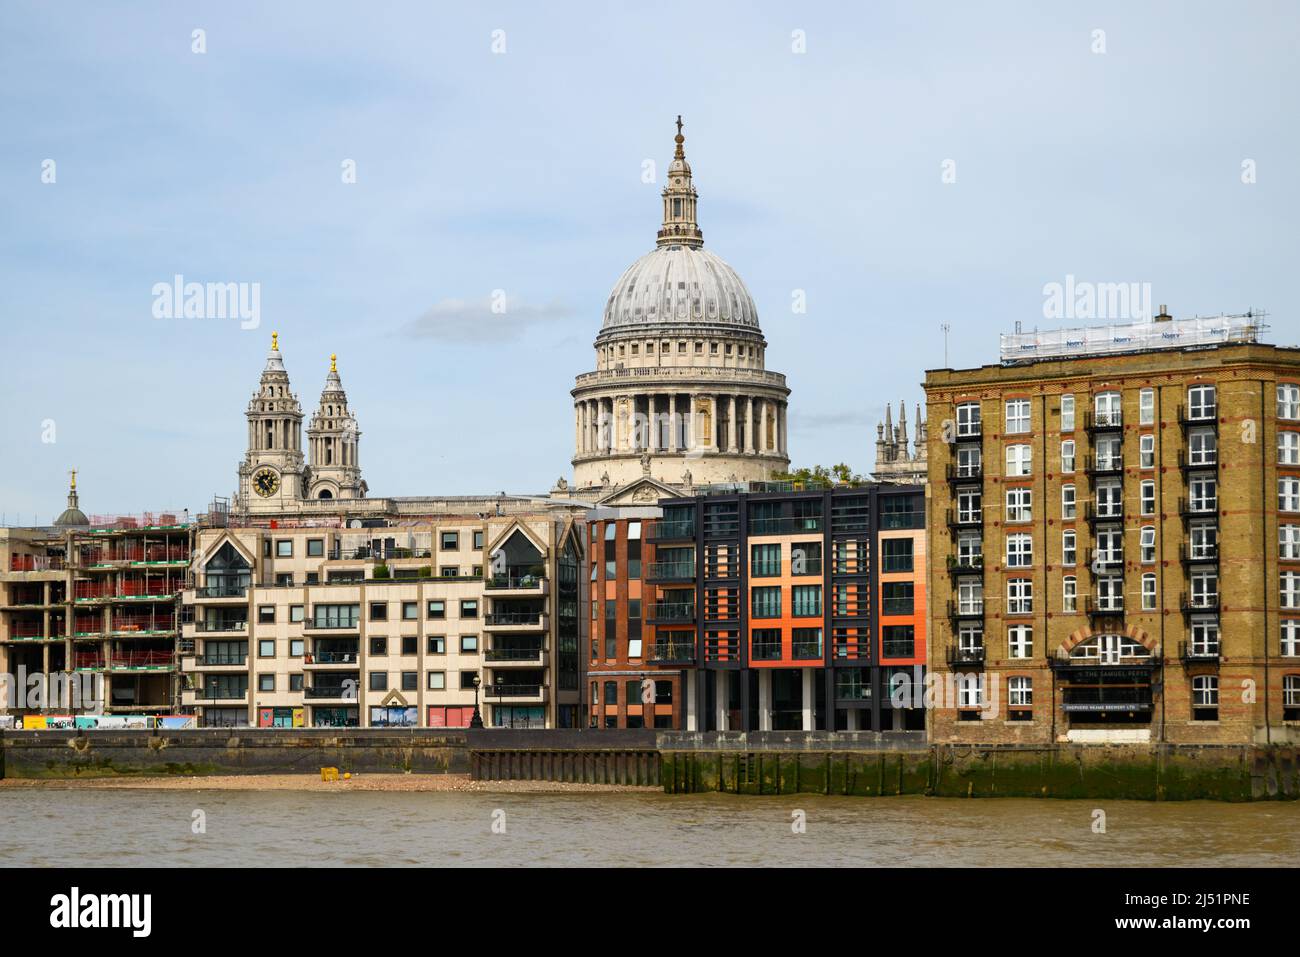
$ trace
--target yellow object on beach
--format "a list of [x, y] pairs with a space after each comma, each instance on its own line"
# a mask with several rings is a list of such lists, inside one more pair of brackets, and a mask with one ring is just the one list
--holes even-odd
[[339, 781], [339, 770], [335, 767], [323, 767], [321, 770], [321, 781]]
[[343, 776], [345, 780], [350, 780], [352, 776], [350, 772], [345, 772]]

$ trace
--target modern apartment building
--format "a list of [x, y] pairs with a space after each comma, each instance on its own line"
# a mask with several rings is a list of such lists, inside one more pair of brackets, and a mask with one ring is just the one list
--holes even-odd
[[179, 601], [190, 559], [191, 526], [184, 516], [162, 512], [136, 516], [88, 517], [79, 509], [74, 474], [67, 511], [49, 528], [13, 528], [0, 530], [0, 672], [28, 679], [41, 674], [51, 692], [42, 700], [19, 698], [12, 714], [71, 714], [91, 710], [58, 699], [58, 677], [76, 674], [98, 680], [103, 715], [170, 714], [174, 703]]
[[1259, 320], [1249, 316], [1173, 321], [1163, 311], [1153, 324], [1005, 337], [1000, 365], [926, 373], [929, 435], [930, 668], [957, 677], [928, 719], [934, 741], [1150, 741], [1226, 743], [1295, 741], [1300, 713], [1300, 351], [1259, 343]]
[[543, 512], [508, 516], [445, 516], [418, 523], [375, 522], [362, 529], [344, 523], [201, 528], [195, 543], [192, 586], [184, 595], [182, 706], [199, 714], [201, 725], [392, 727], [469, 727], [477, 703], [484, 725], [502, 727], [578, 727], [582, 658], [580, 604], [584, 530], [575, 520]]
[[920, 706], [892, 707], [889, 678], [901, 670], [912, 682], [922, 679], [926, 660], [924, 489], [896, 484], [797, 490], [787, 482], [715, 485], [698, 496], [662, 500], [660, 519], [593, 517], [591, 537], [592, 640], [588, 665], [590, 724], [599, 727], [650, 726], [647, 677], [653, 681], [653, 721], [660, 726], [700, 730], [923, 729]]

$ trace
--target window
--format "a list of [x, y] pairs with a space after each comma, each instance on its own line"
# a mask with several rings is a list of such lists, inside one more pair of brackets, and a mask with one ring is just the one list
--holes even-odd
[[1213, 721], [1218, 719], [1218, 675], [1198, 675], [1192, 678], [1193, 720], [1204, 720]]
[[1033, 566], [1032, 549], [1032, 537], [1027, 534], [1016, 534], [1007, 536], [1006, 543], [1006, 563], [1008, 567], [1017, 568], [1027, 568]]
[[1192, 608], [1214, 609], [1218, 604], [1217, 572], [1211, 571], [1195, 572], [1191, 577], [1191, 604]]
[[1294, 432], [1278, 431], [1278, 465], [1300, 466], [1300, 433]]
[[1031, 579], [1013, 579], [1008, 579], [1008, 614], [1031, 614], [1033, 610], [1033, 583]]
[[262, 692], [274, 692], [276, 688], [276, 676], [273, 674], [259, 674], [258, 679], [258, 690]]
[[1191, 511], [1202, 512], [1214, 512], [1217, 508], [1217, 479], [1212, 477], [1193, 478], [1189, 483], [1191, 506]]
[[418, 641], [417, 636], [403, 636], [401, 639], [401, 654], [404, 656], [412, 656], [418, 654]]
[[441, 600], [429, 600], [427, 606], [427, 617], [431, 619], [441, 619], [445, 618], [445, 601]]
[[1032, 720], [1032, 678], [1025, 676], [1012, 676], [1008, 681], [1008, 721], [1027, 721]]
[[1099, 436], [1095, 443], [1095, 463], [1097, 468], [1101, 470], [1116, 470], [1122, 468], [1122, 443], [1120, 438], [1115, 436]]
[[484, 547], [484, 532], [481, 530], [474, 530], [472, 537], [472, 548], [475, 550], [482, 550]]
[[1145, 469], [1154, 468], [1155, 464], [1155, 438], [1153, 434], [1142, 434], [1139, 439], [1139, 467]]
[[982, 538], [978, 535], [963, 534], [958, 539], [958, 563], [963, 566], [977, 566], [982, 565]]
[[957, 466], [957, 474], [959, 478], [979, 478], [982, 470], [982, 448], [978, 445], [958, 445], [956, 450]]
[[289, 674], [289, 690], [292, 692], [302, 692], [304, 689], [304, 675], [300, 673]]
[[883, 571], [887, 573], [899, 573], [910, 572], [914, 571], [913, 546], [913, 540], [909, 538], [890, 538], [882, 540], [882, 551]]
[[460, 672], [460, 686], [462, 690], [471, 690], [476, 686], [475, 682], [478, 677], [478, 670], [467, 670]]
[[1155, 400], [1154, 389], [1150, 388], [1142, 388], [1139, 394], [1139, 425], [1150, 425], [1154, 424], [1155, 418]]
[[760, 544], [752, 546], [751, 555], [751, 576], [756, 577], [778, 577], [781, 573], [781, 544]]
[[465, 635], [460, 637], [459, 643], [460, 653], [473, 654], [478, 653], [478, 637], [475, 635]]
[[276, 540], [276, 557], [283, 558], [292, 557], [293, 553], [293, 544], [292, 540]]
[[956, 409], [957, 417], [957, 434], [958, 438], [967, 437], [977, 437], [981, 435], [981, 406], [977, 403], [972, 402], [959, 404]]
[[359, 606], [355, 604], [326, 604], [313, 606], [313, 627], [319, 629], [356, 629], [359, 613]]
[[291, 639], [289, 645], [290, 649], [289, 653], [290, 657], [303, 657], [305, 652], [305, 642], [301, 639]]
[[272, 639], [266, 639], [258, 641], [258, 653], [259, 657], [266, 657], [268, 658], [275, 657], [276, 652], [275, 647], [275, 641]]
[[1010, 434], [1021, 434], [1030, 432], [1030, 399], [1016, 399], [1005, 401], [1005, 433]]
[[978, 490], [959, 491], [957, 498], [959, 521], [964, 522], [978, 521], [981, 517], [982, 505], [982, 493]]
[[440, 535], [440, 546], [441, 550], [459, 550], [459, 533], [456, 531], [443, 531]]
[[1097, 589], [1097, 606], [1099, 610], [1110, 612], [1120, 612], [1124, 609], [1123, 594], [1123, 576], [1107, 575], [1100, 575], [1096, 577]]
[[1189, 437], [1188, 463], [1194, 465], [1214, 465], [1217, 460], [1217, 445], [1216, 436], [1213, 430], [1206, 429], [1192, 430]]
[[1212, 419], [1217, 415], [1216, 396], [1216, 389], [1214, 385], [1199, 385], [1188, 388], [1188, 418], [1192, 420], [1199, 420]]
[[1300, 619], [1283, 619], [1281, 623], [1281, 654], [1286, 657], [1300, 657]]
[[882, 584], [882, 605], [881, 614], [886, 615], [908, 615], [913, 614], [915, 610], [913, 582], [887, 582]]
[[1031, 625], [1012, 625], [1008, 631], [1008, 641], [1009, 657], [1016, 659], [1026, 659], [1032, 657], [1033, 637], [1033, 630]]
[[1300, 675], [1284, 675], [1283, 682], [1283, 696], [1284, 720], [1292, 721], [1300, 720]]
[[460, 575], [460, 568], [456, 565], [444, 565], [440, 567], [440, 576], [446, 578], [458, 578]]
[[1075, 427], [1075, 397], [1071, 394], [1062, 395], [1061, 402], [1061, 431], [1073, 431]]
[[1146, 611], [1154, 611], [1157, 607], [1157, 576], [1153, 573], [1147, 573], [1142, 576], [1141, 585], [1141, 593], [1142, 609]]
[[427, 684], [428, 690], [439, 691], [445, 690], [446, 686], [446, 676], [444, 671], [430, 671], [427, 676]]
[[1027, 522], [1032, 520], [1032, 491], [1026, 487], [1017, 489], [1009, 489], [1006, 494], [1006, 522]]
[[1065, 576], [1063, 579], [1063, 612], [1069, 613], [1073, 613], [1077, 612], [1077, 578], [1074, 576]]
[[1077, 517], [1077, 510], [1076, 489], [1073, 484], [1062, 485], [1062, 520], [1069, 520]]
[[307, 539], [307, 555], [310, 557], [320, 557], [324, 555], [324, 539]]
[[1277, 416], [1282, 419], [1293, 420], [1300, 419], [1300, 385], [1280, 383], [1277, 387]]
[[1073, 530], [1065, 530], [1062, 534], [1062, 564], [1068, 566], [1073, 566], [1077, 564], [1077, 533]]
[[1285, 560], [1300, 560], [1300, 525], [1279, 525], [1279, 558]]
[[1292, 572], [1286, 572], [1281, 575], [1280, 607], [1289, 610], [1300, 610], [1300, 573]]
[[433, 655], [440, 655], [445, 654], [445, 636], [428, 636], [426, 646], [427, 653]]
[[1139, 494], [1140, 514], [1144, 516], [1150, 516], [1155, 514], [1155, 484], [1154, 480], [1144, 480], [1140, 483]]
[[258, 607], [258, 624], [269, 624], [275, 622], [275, 606], [271, 605], [263, 605]]
[[1289, 512], [1300, 512], [1300, 478], [1288, 477], [1278, 478], [1278, 507], [1280, 511]]
[[402, 672], [400, 677], [401, 683], [401, 689], [404, 691], [414, 691], [418, 690], [418, 672]]
[[478, 601], [473, 599], [463, 599], [460, 603], [460, 618], [478, 618]]
[[387, 638], [383, 636], [372, 636], [369, 640], [369, 654], [376, 656], [387, 656]]
[[1219, 639], [1219, 627], [1217, 621], [1211, 618], [1199, 618], [1192, 621], [1191, 627], [1192, 643], [1192, 655], [1199, 657], [1216, 657], [1220, 654]]
[[761, 586], [751, 588], [752, 604], [751, 616], [755, 618], [779, 618], [781, 614], [781, 590], [779, 586]]
[[374, 691], [384, 691], [388, 690], [388, 673], [385, 671], [371, 671], [369, 674], [369, 690]]
[[[822, 615], [822, 605], [821, 601], [822, 589], [820, 585], [797, 585], [791, 587], [792, 603], [792, 614], [797, 617], [813, 617]], [[906, 583], [909, 587], [911, 583]]]
[[958, 602], [959, 612], [964, 615], [983, 614], [983, 583], [977, 579], [965, 578], [958, 581]]
[[981, 671], [960, 676], [957, 682], [958, 694], [958, 707], [966, 709], [983, 708], [985, 703], [984, 682], [984, 675]]
[[294, 583], [292, 573], [277, 573], [275, 576], [275, 585], [278, 587], [291, 587]]
[[1156, 559], [1156, 535], [1154, 526], [1143, 526], [1140, 532], [1140, 561], [1144, 564], [1153, 564]]
[[1102, 426], [1116, 427], [1122, 424], [1121, 405], [1121, 397], [1119, 392], [1104, 392], [1096, 395], [1094, 401], [1094, 419], [1097, 425]]
[[1076, 468], [1076, 444], [1074, 440], [1064, 440], [1061, 444], [1061, 471], [1064, 473], [1074, 473]]
[[1010, 477], [1025, 476], [1032, 474], [1032, 446], [1024, 444], [1006, 446], [1006, 475]]
[[305, 606], [300, 605], [291, 605], [289, 609], [291, 623], [302, 623], [305, 619]]
[[1214, 524], [1202, 523], [1191, 525], [1189, 530], [1190, 540], [1189, 552], [1191, 558], [1215, 558], [1217, 553], [1217, 528]]
[[1122, 532], [1115, 530], [1099, 530], [1096, 534], [1096, 545], [1095, 562], [1101, 565], [1117, 565], [1123, 563], [1123, 537]]
[[386, 602], [371, 602], [369, 605], [369, 621], [388, 621], [388, 606]]

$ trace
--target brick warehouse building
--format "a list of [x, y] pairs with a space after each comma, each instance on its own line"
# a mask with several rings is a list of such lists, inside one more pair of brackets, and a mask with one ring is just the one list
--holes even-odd
[[928, 372], [925, 384], [930, 435], [930, 667], [962, 675], [944, 706], [929, 711], [932, 741], [1149, 741], [1227, 743], [1295, 741], [1300, 717], [1300, 350], [1258, 343], [1259, 322], [1250, 316], [1174, 322], [1162, 312], [1154, 323], [1004, 338], [1001, 365]]
[[[661, 500], [662, 518], [593, 518], [591, 534], [591, 654], [588, 667], [592, 727], [660, 726], [700, 730], [922, 730], [924, 719], [920, 708], [892, 709], [888, 692], [889, 676], [899, 670], [914, 678], [923, 673], [926, 662], [924, 492], [920, 486], [883, 485], [796, 490], [787, 482], [715, 485], [692, 497]], [[654, 680], [653, 717], [641, 700], [641, 680]]]

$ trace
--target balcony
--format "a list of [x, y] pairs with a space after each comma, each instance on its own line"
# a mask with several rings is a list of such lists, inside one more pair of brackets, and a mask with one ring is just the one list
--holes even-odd
[[694, 640], [676, 642], [669, 642], [657, 641], [651, 650], [649, 661], [654, 663], [667, 664], [693, 664], [696, 656], [696, 649]]
[[696, 524], [692, 519], [678, 521], [662, 520], [655, 522], [648, 531], [647, 542], [657, 542], [694, 540], [696, 533]]
[[1095, 503], [1087, 503], [1085, 510], [1085, 518], [1090, 526], [1107, 523], [1122, 523], [1124, 519], [1123, 502], [1107, 503], [1106, 508], [1101, 508]]
[[202, 621], [193, 622], [195, 633], [217, 633], [226, 634], [231, 633], [246, 632], [248, 624], [246, 620], [212, 620]]
[[304, 687], [303, 692], [304, 700], [316, 702], [356, 702], [358, 698], [359, 681], [354, 681], [347, 684], [332, 684]]
[[1084, 421], [1084, 429], [1091, 434], [1107, 432], [1119, 432], [1123, 430], [1123, 423], [1122, 414], [1119, 410], [1105, 411], [1090, 410], [1085, 412]]
[[1216, 641], [1206, 641], [1180, 642], [1179, 656], [1184, 666], [1199, 664], [1207, 664], [1218, 665], [1221, 661], [1221, 653], [1220, 642]]
[[977, 602], [962, 603], [958, 601], [947, 601], [947, 616], [954, 624], [966, 620], [982, 620], [984, 616], [983, 603], [982, 599]]
[[544, 629], [546, 625], [546, 614], [541, 611], [494, 611], [486, 614], [483, 619], [485, 627], [497, 631], [517, 630], [522, 631]]
[[962, 576], [976, 575], [983, 576], [983, 566], [982, 555], [965, 557], [955, 556], [948, 556], [947, 567], [949, 575], [954, 578]]
[[115, 637], [150, 637], [174, 635], [177, 631], [177, 625], [171, 617], [120, 616], [112, 618], [110, 634]]
[[141, 671], [154, 672], [175, 670], [174, 658], [170, 651], [144, 651], [146, 652], [115, 653], [111, 656], [109, 670], [117, 672], [128, 672]]
[[1202, 614], [1217, 614], [1220, 610], [1220, 596], [1216, 593], [1189, 594], [1185, 593], [1180, 596], [1180, 608], [1184, 617]]
[[751, 661], [771, 661], [782, 660], [782, 643], [778, 641], [765, 642], [756, 641], [751, 644]]
[[1193, 520], [1218, 520], [1217, 497], [1214, 498], [1186, 499], [1179, 499], [1179, 514], [1185, 524]]
[[967, 510], [953, 509], [948, 509], [946, 517], [948, 528], [952, 531], [968, 529], [982, 529], [983, 525], [982, 509], [971, 509]]
[[497, 667], [526, 666], [537, 667], [544, 664], [544, 647], [539, 643], [526, 645], [495, 647], [488, 649], [485, 653], [485, 660]]
[[484, 685], [483, 696], [485, 702], [498, 704], [515, 703], [539, 703], [545, 700], [545, 685], [539, 682], [501, 682], [488, 685]]
[[648, 606], [646, 620], [653, 623], [685, 623], [694, 622], [696, 615], [696, 607], [694, 602], [658, 602]]
[[357, 633], [360, 629], [360, 623], [358, 618], [344, 619], [332, 619], [319, 618], [306, 620], [303, 625], [304, 634], [318, 631], [339, 633], [344, 632]]
[[1216, 471], [1219, 467], [1219, 460], [1217, 449], [1209, 452], [1203, 452], [1197, 456], [1197, 461], [1191, 461], [1187, 451], [1183, 450], [1179, 452], [1179, 467], [1184, 473], [1196, 471]]
[[982, 667], [986, 659], [986, 648], [981, 645], [976, 647], [964, 647], [966, 648], [948, 646], [946, 656], [947, 663], [950, 668], [963, 667]]
[[956, 463], [949, 463], [946, 468], [947, 481], [953, 485], [977, 484], [982, 483], [984, 476], [982, 463], [975, 465], [960, 465]]
[[1194, 410], [1189, 410], [1185, 405], [1180, 405], [1178, 409], [1178, 423], [1185, 433], [1189, 428], [1204, 427], [1212, 427], [1217, 433], [1218, 427], [1217, 404], [1209, 406], [1204, 406]]
[[1122, 595], [1116, 595], [1103, 600], [1094, 596], [1085, 596], [1085, 612], [1091, 621], [1106, 619], [1124, 618], [1124, 604]]
[[841, 680], [836, 682], [835, 689], [835, 699], [840, 702], [855, 702], [871, 700], [872, 692], [870, 683], [859, 680]]
[[195, 589], [194, 595], [197, 600], [223, 599], [229, 600], [233, 599], [241, 600], [246, 598], [249, 586], [248, 582], [240, 584], [223, 584], [207, 585]]
[[1183, 542], [1180, 551], [1182, 565], [1217, 564], [1219, 557], [1217, 543], [1208, 545], [1202, 544], [1198, 546], [1191, 542]]
[[349, 666], [355, 667], [358, 663], [359, 653], [355, 650], [319, 650], [313, 653], [309, 653], [304, 656], [304, 667], [315, 669], [345, 669]]
[[1089, 568], [1094, 576], [1104, 575], [1111, 575], [1122, 572], [1124, 567], [1123, 551], [1111, 550], [1089, 549], [1087, 553]]
[[885, 639], [881, 644], [881, 659], [906, 659], [915, 657], [915, 640], [889, 640]]
[[1118, 455], [1104, 456], [1091, 455], [1086, 457], [1084, 472], [1091, 477], [1123, 475], [1123, 466], [1122, 457]]
[[956, 425], [956, 432], [954, 441], [957, 443], [974, 442], [978, 442], [982, 441], [982, 422], [958, 422]]
[[761, 518], [751, 517], [749, 521], [749, 530], [751, 535], [780, 535], [821, 532], [823, 525], [821, 516], [789, 516], [785, 517]]
[[189, 706], [240, 703], [247, 703], [248, 697], [248, 688], [242, 689], [215, 688], [189, 689], [182, 691], [181, 702], [183, 706]]
[[194, 672], [202, 670], [208, 670], [220, 672], [247, 670], [247, 654], [212, 653], [199, 656], [189, 656], [182, 658], [182, 672]]
[[493, 577], [485, 583], [485, 589], [492, 592], [495, 597], [508, 597], [512, 595], [518, 595], [524, 597], [543, 595], [548, 594], [548, 581], [545, 577], [537, 575], [509, 576], [509, 575]]
[[842, 635], [833, 636], [832, 652], [833, 658], [837, 660], [866, 660], [871, 658], [871, 648], [870, 639], [864, 636]]
[[694, 562], [669, 561], [671, 562], [650, 562], [645, 569], [645, 580], [652, 583], [671, 582], [693, 582], [697, 576]]
[[792, 656], [794, 660], [823, 660], [823, 649], [821, 640], [805, 640], [795, 639], [792, 643]]

